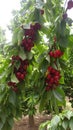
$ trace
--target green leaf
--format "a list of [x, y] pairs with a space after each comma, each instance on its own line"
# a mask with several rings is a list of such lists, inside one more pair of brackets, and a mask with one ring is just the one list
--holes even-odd
[[3, 126], [3, 123], [0, 118], [0, 130], [1, 130]]
[[21, 27], [20, 30], [18, 33], [18, 45], [20, 45], [22, 41], [24, 33], [23, 29]]
[[60, 121], [60, 117], [57, 115], [54, 117], [53, 118], [51, 121], [51, 126], [54, 127], [52, 126], [57, 126], [58, 125]]
[[65, 84], [64, 80], [64, 76], [62, 76], [59, 82], [61, 84]]
[[60, 121], [60, 117], [57, 115], [54, 117], [53, 118], [51, 121], [51, 127], [53, 128], [57, 128], [58, 125]]
[[68, 122], [69, 123], [67, 119], [65, 122], [65, 119], [62, 123], [62, 127], [66, 130], [67, 130], [68, 126]]
[[58, 100], [62, 102], [63, 99], [61, 94], [56, 90], [53, 90], [54, 97]]
[[71, 130], [73, 130], [73, 118], [71, 118], [69, 122], [69, 126]]
[[73, 34], [68, 37], [69, 42], [68, 46], [69, 44], [69, 47], [73, 47]]
[[6, 121], [1, 130], [11, 130], [12, 128], [8, 123], [7, 121]]
[[47, 103], [49, 103], [49, 102], [51, 99], [52, 95], [51, 91], [47, 92], [44, 90], [41, 94], [40, 104], [39, 109], [39, 110], [41, 113], [44, 109]]
[[19, 83], [17, 82], [19, 82], [15, 75], [15, 74], [12, 73], [11, 78], [11, 82]]
[[20, 61], [16, 61], [14, 65], [18, 70], [20, 66]]
[[[5, 88], [2, 88], [1, 92], [0, 95], [0, 103], [5, 99], [6, 95]], [[2, 87], [2, 85], [0, 86]]]
[[43, 93], [41, 97], [40, 102], [39, 111], [42, 112], [45, 106], [47, 99], [47, 94], [44, 90]]
[[29, 9], [32, 4], [33, 4], [32, 1], [28, 1], [27, 6], [26, 4], [26, 9]]
[[67, 48], [69, 43], [68, 36], [64, 37], [65, 36], [61, 37], [60, 36], [59, 42], [60, 46], [65, 47], [63, 48]]
[[63, 36], [64, 38], [66, 31], [66, 24], [65, 20], [60, 21], [62, 22], [58, 22], [56, 30], [57, 35], [59, 36]]
[[23, 49], [24, 48], [20, 48], [19, 57], [23, 60], [25, 60], [27, 58], [26, 54]]
[[62, 88], [59, 86], [60, 87], [56, 87], [58, 88], [56, 89], [58, 93], [60, 93], [63, 99], [65, 99], [65, 94]]
[[18, 28], [15, 29], [13, 33], [12, 40], [13, 45], [14, 44], [18, 44], [18, 33], [20, 30], [19, 26]]
[[23, 25], [23, 28], [26, 29], [30, 29], [30, 24], [27, 24]]
[[35, 7], [33, 18], [34, 16], [34, 21], [36, 21], [41, 22], [40, 15], [40, 10], [36, 8]]
[[57, 114], [59, 113], [58, 103], [56, 98], [53, 98], [53, 103], [54, 109]]
[[31, 60], [33, 58], [33, 54], [30, 52], [28, 53], [27, 54], [27, 59]]
[[50, 34], [49, 29], [50, 28], [45, 27], [47, 26], [42, 26], [41, 31], [45, 34], [49, 36], [49, 32]]
[[50, 64], [50, 57], [49, 54], [46, 58], [46, 59]]
[[14, 122], [13, 117], [9, 117], [8, 120], [9, 125], [12, 127], [13, 127]]
[[8, 115], [4, 112], [2, 113], [1, 113], [0, 117], [3, 123], [4, 124], [6, 120], [7, 116]]
[[66, 70], [67, 69], [67, 65], [65, 60], [61, 59], [59, 59], [59, 62], [62, 69]]
[[16, 106], [16, 93], [12, 91], [10, 91], [9, 100], [10, 103], [14, 106]]
[[71, 18], [67, 18], [66, 20], [66, 24], [67, 22], [69, 26], [72, 26], [73, 20]]
[[45, 3], [41, 0], [37, 0], [36, 5], [37, 3], [36, 7], [40, 9], [43, 8], [44, 4]]
[[65, 107], [66, 104], [65, 99], [65, 95], [64, 91], [59, 87], [61, 86], [57, 87], [54, 91], [53, 89], [53, 94], [56, 99], [57, 105], [60, 106], [64, 105]]
[[66, 30], [66, 21], [64, 20], [62, 20], [60, 25], [61, 33], [60, 31], [61, 35], [63, 35], [64, 37]]
[[50, 121], [47, 121], [43, 123], [42, 122], [39, 128], [39, 130], [45, 130], [45, 128], [48, 124], [49, 127]]
[[32, 66], [33, 65], [29, 65], [27, 69], [28, 73], [30, 73], [31, 74], [33, 69]]
[[65, 116], [69, 121], [72, 116], [73, 118], [73, 112], [69, 110], [68, 112], [67, 110], [67, 114], [66, 112]]

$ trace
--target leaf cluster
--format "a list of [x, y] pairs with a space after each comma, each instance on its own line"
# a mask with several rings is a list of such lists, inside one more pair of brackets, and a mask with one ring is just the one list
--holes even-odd
[[64, 111], [58, 115], [55, 115], [53, 116], [51, 121], [47, 121], [47, 122], [41, 124], [39, 128], [39, 130], [45, 130], [43, 129], [47, 127], [47, 130], [72, 130], [73, 128], [73, 112], [69, 110], [65, 110], [67, 111]]

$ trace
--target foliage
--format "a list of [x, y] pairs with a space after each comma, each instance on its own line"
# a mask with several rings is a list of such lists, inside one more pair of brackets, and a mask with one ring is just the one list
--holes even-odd
[[0, 26], [0, 54], [4, 53], [3, 52], [3, 47], [6, 42], [5, 31], [6, 30], [3, 30]]
[[67, 69], [68, 70], [64, 71], [64, 78], [65, 76], [64, 80], [65, 84], [64, 90], [66, 94], [66, 96], [70, 97], [69, 98], [70, 103], [71, 101], [72, 108], [73, 106], [73, 47], [69, 49], [67, 55], [68, 59], [67, 57], [68, 60], [66, 61], [67, 63]]
[[4, 55], [4, 46], [6, 43], [5, 30], [3, 30], [0, 26], [0, 69], [2, 64], [3, 64], [5, 58]]
[[39, 128], [39, 130], [44, 130], [45, 127], [47, 127], [47, 130], [72, 130], [73, 128], [73, 112], [69, 110], [66, 110], [64, 111], [58, 115], [55, 115], [53, 116], [51, 121], [46, 121], [46, 122], [41, 124]]

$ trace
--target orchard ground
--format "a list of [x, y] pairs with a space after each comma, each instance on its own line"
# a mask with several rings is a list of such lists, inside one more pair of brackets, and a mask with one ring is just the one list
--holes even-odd
[[[28, 120], [28, 116], [24, 116], [26, 117], [22, 117], [22, 119], [18, 121], [17, 120], [14, 126], [13, 130], [29, 130]], [[34, 117], [35, 125], [35, 129], [33, 130], [39, 130], [39, 126], [41, 123], [47, 121], [45, 120], [50, 120], [51, 119], [51, 115], [37, 115], [35, 116]]]
[[[25, 116], [23, 116], [21, 120], [20, 118], [19, 121], [15, 121], [15, 122], [14, 126], [12, 130], [29, 130], [29, 124], [28, 126], [29, 122], [28, 116], [23, 117]], [[35, 128], [34, 130], [39, 130], [39, 128], [40, 124], [46, 121], [51, 119], [52, 117], [51, 113], [50, 115], [44, 114], [40, 114], [42, 115], [38, 114], [37, 114], [34, 116]], [[71, 107], [71, 103], [70, 103], [68, 98], [66, 96], [66, 102], [67, 100], [66, 104], [66, 108], [64, 109], [71, 110], [73, 111], [73, 108]]]

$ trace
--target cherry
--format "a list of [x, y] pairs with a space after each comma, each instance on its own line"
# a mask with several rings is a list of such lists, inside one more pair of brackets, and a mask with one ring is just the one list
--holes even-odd
[[41, 29], [41, 25], [39, 23], [35, 23], [35, 28], [36, 30], [40, 30]]
[[49, 91], [50, 89], [51, 88], [47, 86], [46, 89], [46, 91]]
[[16, 86], [16, 83], [14, 82], [10, 82], [12, 81], [8, 82], [8, 86]]
[[61, 72], [55, 69], [51, 66], [49, 66], [48, 69], [48, 73], [45, 80], [46, 86], [46, 91], [49, 91], [51, 89], [55, 89], [59, 84], [59, 79], [61, 78], [60, 73]]
[[27, 39], [24, 38], [22, 41], [22, 44], [21, 44], [24, 48], [26, 51], [31, 51], [31, 49], [34, 45], [34, 44], [32, 40], [32, 39], [29, 38]]
[[64, 13], [63, 15], [63, 19], [67, 19], [67, 13]]
[[27, 65], [25, 65], [23, 67], [25, 71], [27, 69]]
[[16, 77], [18, 77], [22, 76], [21, 75], [20, 71], [19, 73], [18, 71], [16, 75], [18, 76]]
[[20, 76], [20, 80], [21, 78], [23, 81], [24, 77], [24, 74], [21, 74]]
[[15, 87], [11, 89], [15, 92], [18, 92], [18, 88], [16, 87]]
[[54, 50], [56, 51], [50, 51], [49, 54], [50, 56], [56, 58], [60, 58], [63, 54], [64, 53], [59, 50]]
[[71, 0], [68, 2], [67, 9], [71, 9], [73, 6], [73, 1]]
[[44, 10], [42, 8], [40, 11], [41, 16], [42, 15], [44, 14]]

